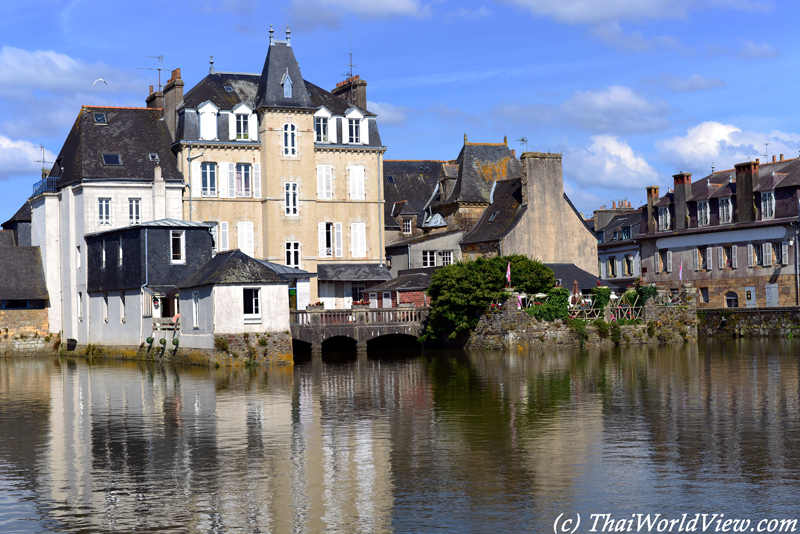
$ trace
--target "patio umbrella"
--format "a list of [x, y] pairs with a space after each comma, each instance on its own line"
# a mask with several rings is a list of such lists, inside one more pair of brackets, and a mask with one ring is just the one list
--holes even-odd
[[572, 290], [572, 295], [571, 300], [570, 302], [574, 305], [579, 303], [581, 298], [580, 295], [580, 291], [578, 285], [577, 279], [575, 279], [573, 283]]

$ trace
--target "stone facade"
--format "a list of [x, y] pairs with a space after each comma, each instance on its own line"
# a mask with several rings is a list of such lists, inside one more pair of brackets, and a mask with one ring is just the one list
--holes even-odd
[[5, 356], [9, 355], [52, 352], [55, 344], [61, 337], [57, 334], [49, 334], [48, 309], [27, 309], [15, 310], [0, 310], [0, 355]]
[[732, 336], [747, 337], [791, 337], [800, 336], [800, 307], [774, 308], [761, 308], [718, 309], [705, 309], [698, 311], [699, 335], [728, 337]]

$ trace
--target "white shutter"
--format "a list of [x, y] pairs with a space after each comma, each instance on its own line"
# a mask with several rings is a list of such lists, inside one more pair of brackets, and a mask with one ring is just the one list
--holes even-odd
[[260, 163], [253, 163], [253, 198], [261, 198], [261, 184], [260, 167]]
[[773, 262], [772, 244], [767, 242], [761, 244], [762, 250], [763, 266], [772, 266]]
[[228, 163], [218, 163], [217, 176], [218, 198], [227, 198], [228, 194]]
[[318, 257], [322, 258], [327, 256], [326, 243], [326, 222], [318, 223]]
[[228, 163], [228, 198], [236, 198], [235, 170], [235, 163]]
[[228, 120], [228, 140], [236, 140], [236, 127], [237, 115], [233, 113], [226, 113]]
[[362, 258], [366, 257], [366, 244], [365, 223], [351, 223], [351, 256], [355, 258]]
[[191, 177], [190, 181], [191, 187], [191, 196], [196, 198], [202, 196], [202, 175], [201, 162], [198, 160], [196, 160], [191, 162]]
[[666, 270], [668, 273], [672, 272], [672, 252], [668, 250], [666, 253], [667, 263]]
[[224, 251], [229, 249], [228, 230], [228, 221], [222, 221], [219, 223], [220, 233], [220, 240], [218, 248], [219, 251]]
[[361, 120], [361, 140], [362, 144], [369, 144], [369, 119], [365, 118]]
[[343, 251], [342, 224], [343, 223], [339, 222], [334, 223], [335, 231], [335, 257], [343, 257]]
[[753, 267], [753, 259], [754, 255], [753, 246], [752, 244], [748, 244], [747, 247], [747, 261], [748, 267]]
[[738, 260], [737, 247], [738, 246], [734, 245], [731, 247], [732, 265], [733, 270], [734, 269], [738, 268]]
[[695, 271], [699, 271], [699, 250], [697, 249], [693, 249], [693, 266]]
[[363, 200], [365, 197], [365, 178], [364, 167], [360, 165], [354, 165], [349, 167], [350, 187], [350, 196], [351, 200]]
[[788, 243], [784, 240], [781, 245], [781, 264], [784, 265], [788, 265]]
[[332, 199], [332, 171], [330, 165], [317, 165], [318, 197], [320, 199]]
[[658, 250], [657, 249], [653, 256], [653, 267], [654, 273], [658, 273], [661, 269], [660, 270], [659, 259], [660, 259]]
[[241, 251], [250, 256], [254, 256], [253, 222], [240, 222], [237, 224], [238, 236], [238, 247]]
[[248, 136], [250, 141], [258, 141], [258, 128], [257, 115], [253, 113], [248, 116]]
[[324, 170], [324, 175], [325, 197], [323, 198], [329, 199], [333, 199], [332, 171], [332, 166], [328, 165], [323, 166]]
[[725, 265], [724, 254], [724, 248], [722, 247], [717, 247], [718, 265], [718, 269], [723, 269]]
[[706, 250], [706, 263], [707, 261], [706, 269], [710, 271], [713, 267], [713, 248], [709, 246]]

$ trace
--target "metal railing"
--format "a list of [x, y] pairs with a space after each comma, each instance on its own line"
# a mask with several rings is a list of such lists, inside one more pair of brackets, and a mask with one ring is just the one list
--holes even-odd
[[32, 196], [36, 196], [45, 192], [50, 191], [54, 192], [57, 191], [57, 185], [58, 177], [46, 177], [33, 185], [33, 192]]

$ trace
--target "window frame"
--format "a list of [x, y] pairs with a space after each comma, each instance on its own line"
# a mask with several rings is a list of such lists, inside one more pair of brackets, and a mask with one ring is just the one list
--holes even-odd
[[218, 190], [217, 186], [218, 182], [217, 177], [218, 173], [217, 171], [218, 167], [216, 162], [201, 162], [201, 197], [216, 197]]
[[[260, 287], [243, 287], [243, 306], [242, 310], [244, 322], [247, 323], [261, 323], [261, 316]], [[249, 303], [250, 314], [247, 312]]]
[[[186, 264], [185, 241], [185, 230], [170, 230], [170, 263], [174, 265], [181, 264]], [[176, 260], [176, 238], [178, 239], [179, 256]]]
[[299, 186], [298, 182], [285, 182], [284, 187], [284, 214], [287, 216], [299, 216]]
[[129, 203], [129, 225], [133, 226], [141, 224], [141, 198], [132, 198], [134, 197], [128, 199]]
[[111, 212], [110, 208], [111, 204], [111, 198], [106, 197], [98, 198], [98, 225], [103, 226], [111, 226]]
[[252, 165], [248, 163], [235, 163], [235, 194], [237, 198], [248, 198], [252, 197]]
[[436, 250], [422, 250], [422, 268], [431, 267], [436, 267]]
[[297, 157], [298, 153], [297, 146], [297, 126], [292, 123], [285, 123], [283, 127], [283, 157]]
[[409, 217], [404, 217], [402, 220], [402, 233], [405, 235], [411, 235], [413, 230], [412, 229], [412, 219]]
[[348, 118], [348, 144], [361, 144], [361, 123], [362, 119], [358, 118]]
[[453, 253], [450, 249], [446, 251], [442, 251], [442, 260], [441, 262], [442, 266], [452, 265], [453, 261]]
[[235, 137], [237, 141], [245, 140], [245, 141], [249, 140], [249, 114], [238, 113], [234, 113], [235, 119]]
[[731, 224], [733, 221], [733, 210], [732, 201], [731, 197], [725, 197], [719, 199], [719, 203], [718, 207], [719, 211], [719, 216], [720, 224]]
[[103, 166], [122, 166], [123, 164], [121, 154], [117, 153], [102, 153]]
[[658, 208], [658, 231], [667, 231], [671, 229], [671, 217], [670, 210], [668, 206], [663, 206]]
[[698, 227], [705, 227], [709, 226], [710, 222], [710, 204], [708, 200], [697, 201], [697, 221]]
[[329, 117], [319, 117], [315, 117], [315, 142], [322, 143], [330, 143], [329, 126]]
[[286, 266], [295, 268], [299, 269], [301, 268], [300, 241], [285, 241], [285, 256]]
[[775, 217], [775, 195], [774, 189], [770, 191], [761, 192], [761, 220], [773, 220]]

